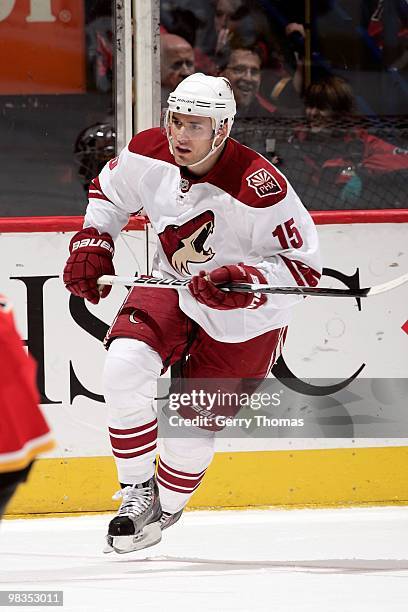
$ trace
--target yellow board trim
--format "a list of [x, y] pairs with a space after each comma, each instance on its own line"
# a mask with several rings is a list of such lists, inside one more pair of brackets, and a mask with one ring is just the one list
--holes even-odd
[[17, 459], [10, 461], [0, 461], [0, 473], [10, 472], [15, 471], [21, 470], [25, 468], [34, 460], [37, 455], [45, 453], [51, 451], [55, 446], [55, 440], [49, 440], [30, 449], [21, 457]]
[[[189, 503], [190, 508], [204, 508], [277, 506], [290, 508], [311, 506], [316, 507], [386, 504], [408, 504], [408, 447], [377, 447], [287, 451], [268, 451], [217, 453], [201, 485]], [[118, 487], [114, 462], [112, 457], [86, 457], [63, 459], [39, 459], [35, 463], [27, 483], [22, 485], [8, 507], [8, 514], [18, 515], [33, 514], [113, 511], [119, 505], [110, 498]]]

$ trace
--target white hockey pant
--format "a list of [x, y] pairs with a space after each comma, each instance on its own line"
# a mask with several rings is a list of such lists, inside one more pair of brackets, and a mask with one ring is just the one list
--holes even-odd
[[[103, 379], [104, 396], [108, 409], [108, 422], [111, 445], [117, 468], [119, 481], [123, 484], [134, 484], [146, 481], [154, 475], [154, 461], [157, 451], [157, 417], [153, 403], [157, 392], [157, 381], [162, 369], [162, 362], [158, 353], [145, 343], [134, 339], [118, 338], [113, 340], [108, 350]], [[199, 485], [214, 455], [214, 433], [189, 427], [181, 431], [177, 427], [177, 433], [179, 437], [175, 438], [174, 428], [171, 429], [165, 416], [160, 419], [160, 434], [162, 441], [157, 477], [163, 511], [174, 513], [183, 508], [195, 490]]]

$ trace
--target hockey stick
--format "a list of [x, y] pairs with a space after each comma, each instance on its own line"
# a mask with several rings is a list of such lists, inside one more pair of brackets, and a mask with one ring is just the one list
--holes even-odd
[[[281, 295], [301, 295], [329, 297], [344, 297], [361, 298], [383, 293], [398, 287], [408, 282], [408, 273], [382, 284], [355, 290], [349, 289], [340, 289], [321, 287], [276, 286], [261, 284], [239, 283], [219, 286], [220, 289], [242, 292], [250, 292], [265, 293]], [[103, 275], [98, 280], [98, 285], [144, 286], [143, 287], [169, 288], [181, 290], [186, 289], [191, 280], [162, 279], [151, 277], [128, 277], [108, 275]]]

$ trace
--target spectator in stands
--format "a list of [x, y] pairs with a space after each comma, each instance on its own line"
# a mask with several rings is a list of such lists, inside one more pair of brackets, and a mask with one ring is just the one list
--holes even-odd
[[196, 41], [202, 31], [203, 23], [194, 12], [190, 10], [172, 7], [167, 7], [167, 11], [163, 12], [163, 7], [161, 7], [161, 17], [162, 21], [160, 25], [160, 32], [161, 38], [166, 34], [173, 34], [182, 38], [190, 44], [193, 49], [194, 55], [194, 64], [196, 72], [202, 72], [209, 75], [216, 75], [216, 66], [214, 62], [200, 47], [196, 45]]
[[213, 7], [213, 18], [210, 35], [206, 47], [202, 49], [214, 62], [219, 54], [223, 55], [230, 44], [232, 37], [239, 35], [247, 40], [251, 39], [264, 47], [263, 53], [267, 58], [269, 45], [273, 40], [273, 36], [266, 13], [262, 9], [259, 3], [253, 0], [214, 0], [208, 5]]
[[[367, 25], [367, 32], [379, 50], [383, 52], [383, 63], [390, 69], [402, 70], [408, 68], [408, 8], [406, 0], [392, 0], [387, 3], [382, 0], [376, 0], [376, 5], [371, 7], [371, 12], [369, 21]], [[363, 11], [369, 10], [370, 2], [363, 7]]]
[[235, 44], [232, 38], [231, 44], [227, 49], [222, 58], [219, 58], [220, 75], [228, 78], [232, 86], [237, 106], [237, 118], [242, 117], [269, 117], [277, 109], [259, 95], [259, 91], [261, 82], [262, 66], [262, 52], [259, 46], [255, 44], [249, 45], [243, 45]]
[[237, 47], [233, 48], [235, 36], [231, 40], [231, 45], [222, 56], [218, 58], [219, 64], [219, 74], [229, 79], [232, 87], [237, 105], [237, 113], [231, 132], [231, 136], [243, 144], [252, 148], [269, 159], [274, 164], [277, 160], [275, 153], [275, 141], [273, 137], [273, 127], [270, 120], [275, 114], [276, 108], [260, 95], [260, 89], [262, 74], [262, 48], [255, 44], [240, 44], [238, 40]]
[[166, 33], [161, 35], [161, 82], [162, 106], [166, 105], [169, 92], [174, 90], [181, 81], [188, 76], [194, 73], [195, 69], [193, 48], [187, 41], [179, 36], [172, 34]]
[[228, 44], [233, 31], [237, 23], [247, 14], [248, 10], [243, 0], [216, 0], [215, 4], [214, 29], [216, 36], [215, 53], [217, 54], [223, 51]]
[[362, 118], [356, 115], [353, 92], [349, 84], [341, 78], [330, 74], [311, 84], [306, 90], [304, 101], [307, 122], [295, 129], [286, 148], [280, 146], [279, 150], [284, 160], [284, 171], [306, 205], [312, 209], [370, 208], [405, 207], [406, 194], [408, 181], [408, 151], [397, 147], [362, 128]]
[[160, 34], [171, 33], [183, 38], [194, 48], [196, 44], [197, 32], [204, 25], [202, 20], [198, 17], [197, 13], [192, 10], [168, 3], [163, 3], [162, 1], [160, 9]]
[[375, 68], [381, 72], [376, 75], [375, 84], [372, 90], [375, 108], [378, 100], [380, 96], [382, 107], [382, 113], [392, 115], [406, 115], [408, 104], [408, 90], [407, 86], [408, 72], [408, 2], [404, 0], [372, 0], [362, 3], [363, 27], [367, 28], [367, 39], [371, 42], [367, 46], [370, 51], [370, 69]]

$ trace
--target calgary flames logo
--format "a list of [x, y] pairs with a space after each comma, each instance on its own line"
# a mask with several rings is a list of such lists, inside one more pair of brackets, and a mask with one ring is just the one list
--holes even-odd
[[214, 216], [211, 211], [207, 211], [179, 226], [173, 225], [168, 226], [159, 236], [164, 251], [173, 268], [180, 274], [185, 275], [190, 275], [189, 264], [197, 264], [204, 263], [212, 259], [215, 254], [211, 248], [205, 248], [206, 239], [214, 232]]
[[282, 189], [277, 181], [268, 170], [263, 168], [256, 171], [246, 178], [249, 187], [253, 188], [256, 192], [259, 197], [265, 197], [271, 194], [277, 194], [282, 192]]

